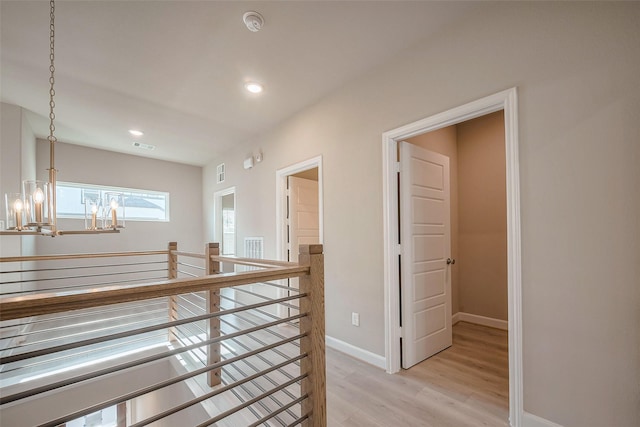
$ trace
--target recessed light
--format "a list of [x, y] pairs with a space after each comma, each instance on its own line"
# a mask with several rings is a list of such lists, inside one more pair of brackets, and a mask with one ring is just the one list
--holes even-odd
[[131, 129], [128, 131], [132, 136], [139, 137], [140, 137], [144, 135], [144, 132], [143, 132], [139, 130]]
[[245, 84], [245, 89], [250, 92], [255, 94], [263, 92], [263, 87], [261, 84], [254, 82], [249, 82]]

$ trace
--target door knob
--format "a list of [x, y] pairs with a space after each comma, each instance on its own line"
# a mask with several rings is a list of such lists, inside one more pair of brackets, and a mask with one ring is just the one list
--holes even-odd
[[454, 264], [455, 264], [455, 259], [448, 258], [446, 262], [447, 262], [447, 265]]

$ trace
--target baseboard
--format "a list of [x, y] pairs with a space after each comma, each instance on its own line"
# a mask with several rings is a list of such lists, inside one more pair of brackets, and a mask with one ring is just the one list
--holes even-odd
[[560, 425], [545, 419], [529, 413], [524, 412], [522, 419], [522, 427], [563, 427]]
[[376, 354], [340, 340], [326, 335], [326, 346], [339, 351], [370, 364], [382, 369], [386, 369], [386, 361], [385, 357]]
[[452, 324], [455, 324], [461, 321], [490, 327], [503, 330], [508, 330], [508, 321], [491, 318], [463, 312], [457, 312], [452, 317]]
[[454, 325], [460, 321], [459, 315], [460, 317], [460, 312], [456, 312], [452, 317], [452, 325]]

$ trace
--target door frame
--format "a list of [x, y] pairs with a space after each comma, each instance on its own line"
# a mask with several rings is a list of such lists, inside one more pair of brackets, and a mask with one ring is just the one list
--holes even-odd
[[521, 245], [519, 166], [518, 141], [517, 91], [515, 87], [383, 133], [382, 138], [383, 160], [384, 274], [385, 344], [386, 372], [395, 373], [401, 369], [400, 350], [400, 339], [401, 335], [400, 318], [399, 267], [398, 257], [400, 253], [398, 223], [398, 181], [397, 142], [421, 134], [473, 119], [500, 110], [504, 110], [506, 173], [507, 223], [508, 307], [509, 385], [509, 418], [511, 426], [520, 426], [523, 413], [523, 372], [522, 319]]
[[[319, 202], [318, 206], [319, 220], [319, 243], [323, 244], [324, 229], [323, 212], [323, 179], [322, 154], [314, 157], [280, 169], [276, 170], [276, 255], [279, 260], [287, 261], [287, 236], [285, 224], [287, 208], [286, 202], [287, 186], [287, 177], [308, 170], [318, 168], [318, 194]], [[280, 304], [277, 307], [278, 317], [285, 317], [286, 313], [285, 307]], [[286, 291], [279, 289], [278, 292], [279, 297], [284, 297]]]
[[311, 169], [318, 168], [319, 225], [320, 244], [323, 244], [323, 189], [322, 178], [323, 174], [322, 167], [322, 156], [320, 155], [292, 165], [276, 170], [276, 239], [277, 237], [276, 247], [278, 259], [286, 261], [286, 227], [284, 227], [285, 217], [287, 210], [286, 201], [287, 177]]

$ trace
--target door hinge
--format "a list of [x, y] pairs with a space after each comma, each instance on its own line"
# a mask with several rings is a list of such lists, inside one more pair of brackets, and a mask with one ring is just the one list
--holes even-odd
[[398, 327], [397, 334], [398, 337], [402, 338], [404, 337], [403, 334], [403, 329], [402, 327]]
[[396, 247], [396, 254], [398, 255], [402, 255], [402, 246], [401, 244], [397, 244]]
[[401, 172], [400, 166], [400, 162], [396, 162], [395, 165], [395, 172], [399, 172], [397, 173]]

